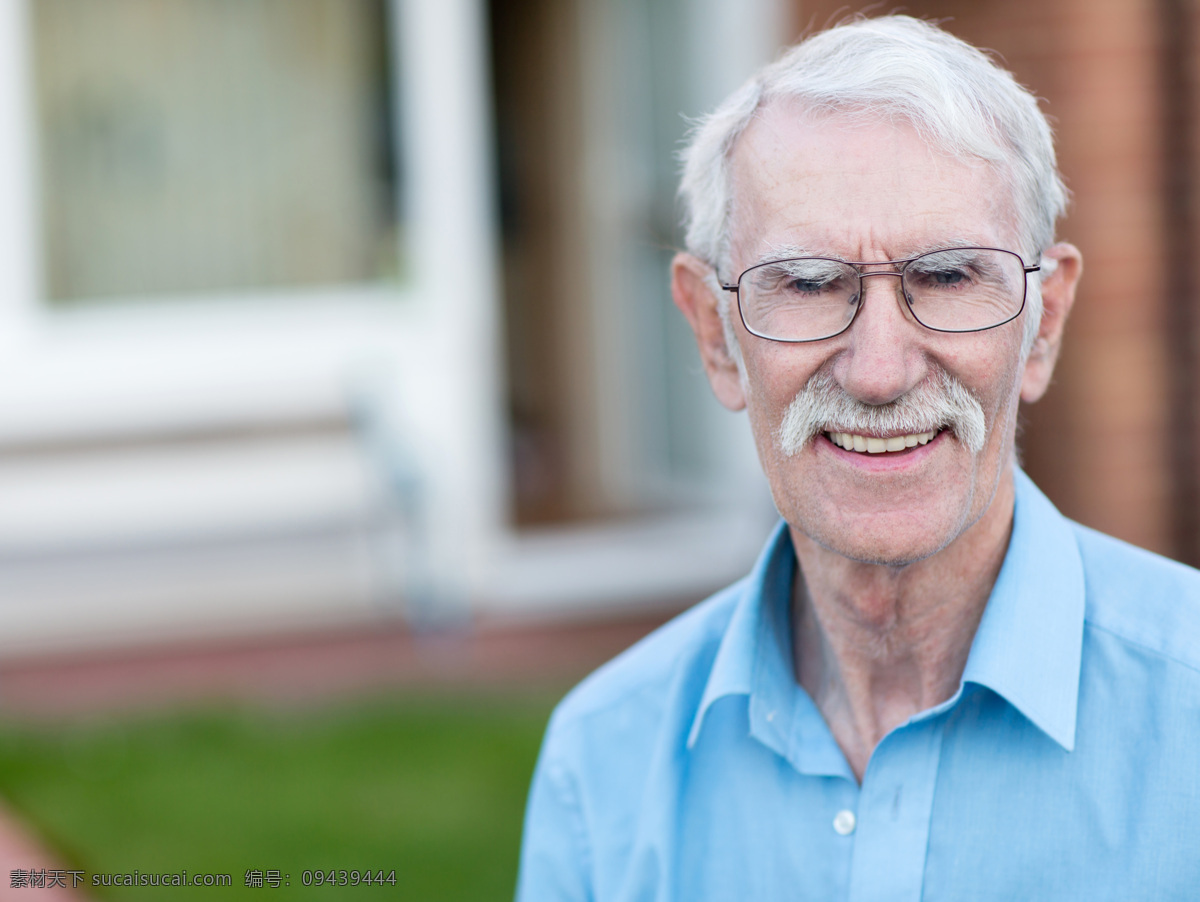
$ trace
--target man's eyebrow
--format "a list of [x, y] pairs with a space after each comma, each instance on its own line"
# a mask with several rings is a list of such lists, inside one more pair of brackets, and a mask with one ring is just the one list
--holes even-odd
[[[755, 266], [795, 258], [814, 257], [855, 262], [839, 254], [826, 250], [817, 250], [796, 245], [785, 244], [772, 246], [751, 265]], [[906, 260], [930, 252], [956, 248], [990, 246], [980, 243], [980, 239], [973, 239], [961, 237], [950, 237], [943, 240], [916, 244], [907, 253], [892, 259], [897, 260]], [[870, 263], [892, 262], [887, 260], [864, 261]]]

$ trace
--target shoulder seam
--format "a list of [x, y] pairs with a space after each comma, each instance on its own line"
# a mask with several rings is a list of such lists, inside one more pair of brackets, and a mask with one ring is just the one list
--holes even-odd
[[1128, 645], [1133, 646], [1141, 650], [1200, 675], [1200, 665], [1181, 659], [1161, 649], [1150, 645], [1145, 642], [1131, 637], [1085, 617], [1085, 626], [1103, 632]]

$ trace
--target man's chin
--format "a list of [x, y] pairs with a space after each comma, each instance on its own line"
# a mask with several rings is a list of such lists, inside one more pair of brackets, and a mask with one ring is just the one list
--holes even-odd
[[847, 549], [829, 548], [849, 560], [860, 564], [878, 566], [893, 569], [902, 569], [931, 557], [942, 549], [940, 548], [919, 552], [915, 552], [910, 549]]
[[814, 542], [826, 550], [857, 563], [895, 568], [903, 568], [931, 557], [945, 548], [954, 536], [915, 535], [877, 534], [868, 531], [832, 532], [821, 531], [815, 534], [801, 530]]

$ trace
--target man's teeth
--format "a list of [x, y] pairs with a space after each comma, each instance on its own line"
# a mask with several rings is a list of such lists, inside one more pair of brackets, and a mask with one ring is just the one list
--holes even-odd
[[848, 450], [873, 454], [904, 450], [904, 449], [926, 444], [936, 436], [937, 430], [920, 433], [895, 436], [884, 438], [847, 433], [835, 432], [826, 433], [830, 440], [836, 445]]

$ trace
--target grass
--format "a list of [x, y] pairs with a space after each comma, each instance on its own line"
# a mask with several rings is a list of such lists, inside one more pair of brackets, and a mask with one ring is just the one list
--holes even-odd
[[[237, 709], [204, 710], [80, 725], [0, 725], [0, 793], [72, 867], [85, 870], [89, 885], [94, 873], [175, 872], [231, 874], [232, 888], [101, 887], [90, 890], [101, 899], [209, 898], [266, 893], [271, 899], [396, 898], [418, 900], [490, 900], [512, 898], [524, 802], [544, 725], [554, 701], [549, 694], [493, 696], [438, 695], [381, 700], [347, 709], [284, 713]], [[396, 886], [304, 887], [303, 870], [396, 871]], [[251, 869], [286, 874], [291, 886], [246, 888], [244, 875]]]

